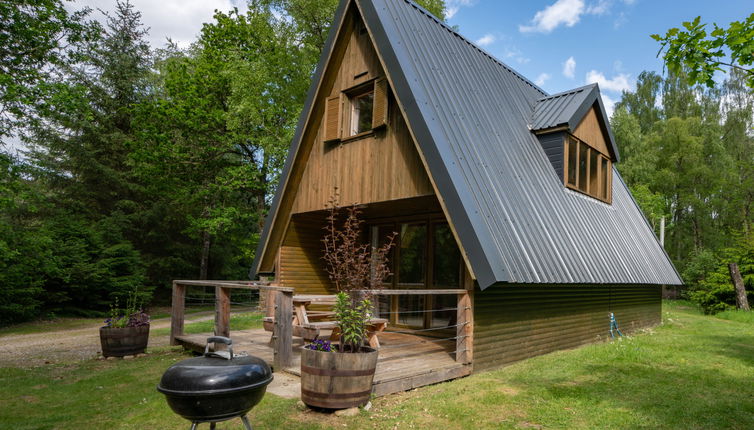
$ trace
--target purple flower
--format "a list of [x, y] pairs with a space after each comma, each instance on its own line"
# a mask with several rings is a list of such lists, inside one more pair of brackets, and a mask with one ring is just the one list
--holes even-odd
[[305, 348], [316, 351], [331, 352], [332, 348], [331, 344], [328, 340], [316, 339], [305, 346]]

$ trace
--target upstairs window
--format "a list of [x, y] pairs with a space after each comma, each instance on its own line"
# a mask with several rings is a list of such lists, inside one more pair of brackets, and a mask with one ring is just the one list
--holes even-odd
[[349, 136], [352, 136], [371, 131], [372, 127], [374, 98], [374, 90], [367, 91], [368, 92], [351, 97], [350, 103], [351, 107], [350, 130]]
[[565, 146], [565, 157], [564, 182], [567, 187], [603, 201], [610, 204], [612, 198], [611, 191], [612, 187], [611, 162], [605, 155], [581, 140], [569, 135], [566, 139]]
[[388, 94], [387, 81], [383, 79], [375, 79], [345, 90], [326, 100], [324, 120], [324, 142], [342, 141], [348, 139], [367, 135], [386, 126], [388, 121]]

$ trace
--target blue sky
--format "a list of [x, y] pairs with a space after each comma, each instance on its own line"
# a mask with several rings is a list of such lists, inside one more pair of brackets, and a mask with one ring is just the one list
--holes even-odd
[[655, 57], [660, 45], [648, 36], [654, 33], [664, 34], [667, 29], [680, 26], [682, 22], [701, 16], [703, 21], [727, 26], [731, 21], [742, 20], [754, 11], [754, 2], [735, 0], [673, 0], [538, 0], [524, 1], [502, 0], [447, 0], [449, 25], [457, 25], [462, 34], [551, 93], [555, 93], [593, 82], [598, 82], [607, 108], [611, 111], [613, 102], [619, 100], [621, 89], [632, 89], [639, 73], [644, 70], [663, 71], [662, 60]]

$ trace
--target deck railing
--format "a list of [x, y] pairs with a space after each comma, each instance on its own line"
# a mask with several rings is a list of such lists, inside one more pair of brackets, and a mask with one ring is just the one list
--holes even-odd
[[190, 286], [215, 287], [215, 318], [214, 335], [230, 337], [231, 289], [259, 290], [261, 298], [266, 298], [267, 313], [275, 316], [275, 321], [272, 338], [273, 348], [273, 366], [280, 368], [291, 367], [293, 358], [292, 343], [292, 306], [293, 288], [274, 285], [263, 281], [217, 281], [173, 280], [170, 341], [171, 345], [179, 345], [178, 338], [184, 334], [186, 288]]
[[[215, 287], [215, 320], [214, 335], [230, 337], [231, 290], [236, 289], [258, 290], [260, 294], [260, 301], [264, 304], [266, 316], [274, 319], [272, 338], [273, 356], [273, 365], [277, 368], [286, 368], [291, 366], [293, 361], [293, 298], [294, 288], [275, 285], [260, 281], [213, 281], [177, 280], [173, 282], [172, 303], [172, 314], [170, 340], [171, 345], [179, 345], [178, 338], [184, 334], [184, 324], [186, 288], [190, 286]], [[463, 289], [437, 289], [433, 290], [423, 289], [384, 289], [364, 292], [376, 296], [408, 296], [415, 295], [430, 296], [455, 295], [457, 299], [456, 316], [455, 324], [431, 329], [455, 329], [455, 336], [440, 340], [455, 341], [454, 357], [457, 363], [467, 364], [472, 362], [473, 340], [473, 315], [470, 291]], [[413, 330], [418, 333], [424, 330]]]

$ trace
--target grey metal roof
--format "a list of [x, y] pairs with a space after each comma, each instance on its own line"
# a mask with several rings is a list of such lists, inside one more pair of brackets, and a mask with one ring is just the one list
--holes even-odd
[[[613, 205], [608, 205], [565, 188], [528, 125], [537, 101], [549, 95], [530, 81], [464, 38], [420, 7], [407, 0], [342, 0], [336, 22], [340, 22], [345, 6], [351, 1], [356, 2], [385, 67], [395, 94], [402, 107], [481, 288], [500, 282], [515, 283], [680, 284], [681, 280], [617, 172], [613, 171]], [[316, 75], [278, 189], [256, 254], [263, 252], [297, 146], [321, 76]], [[323, 59], [335, 41], [332, 31]], [[251, 270], [255, 276], [259, 262]], [[596, 101], [604, 112], [598, 96]]]
[[[613, 205], [608, 205], [565, 188], [528, 125], [537, 101], [548, 95], [528, 80], [463, 37], [420, 7], [406, 0], [357, 0], [366, 23], [385, 65], [396, 95], [402, 105], [465, 250], [481, 288], [497, 282], [528, 283], [617, 283], [680, 284], [681, 280], [618, 173], [613, 171]], [[605, 110], [597, 96], [600, 109]]]
[[595, 106], [602, 121], [604, 121], [608, 144], [614, 157], [614, 161], [619, 161], [619, 155], [615, 141], [609, 126], [606, 112], [602, 104], [598, 85], [595, 83], [541, 98], [535, 103], [530, 124], [531, 131], [540, 131], [565, 126], [571, 131], [574, 131], [589, 110]]

